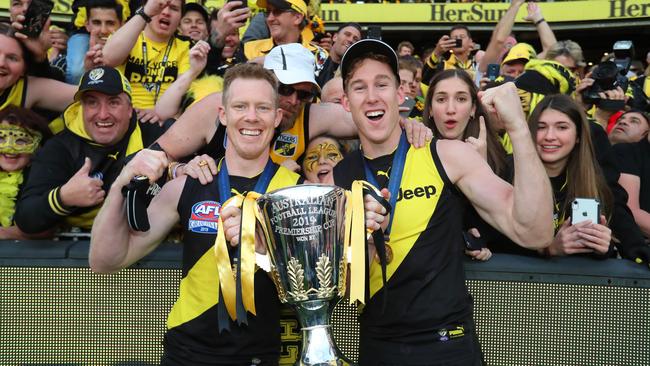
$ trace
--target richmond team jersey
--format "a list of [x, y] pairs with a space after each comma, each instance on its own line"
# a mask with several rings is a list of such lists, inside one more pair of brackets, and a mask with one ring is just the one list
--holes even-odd
[[[130, 82], [132, 89], [133, 108], [144, 109], [154, 108], [156, 99], [160, 99], [166, 90], [178, 77], [189, 69], [189, 59], [190, 41], [186, 38], [177, 35], [172, 38], [171, 42], [155, 42], [147, 38], [141, 33], [134, 45], [126, 61], [118, 67]], [[144, 52], [145, 48], [147, 64], [145, 69], [144, 60]], [[167, 61], [163, 66], [164, 55], [167, 55]], [[157, 82], [161, 86], [157, 93]]]
[[305, 151], [309, 137], [309, 111], [312, 104], [308, 103], [303, 106], [302, 111], [298, 113], [293, 126], [288, 130], [280, 132], [271, 144], [270, 156], [274, 163], [279, 164], [286, 160], [290, 159], [295, 161], [299, 161]]
[[[465, 284], [465, 277], [463, 265], [462, 222], [463, 208], [466, 201], [462, 194], [451, 184], [436, 152], [436, 139], [425, 147], [418, 149], [410, 147], [407, 153], [403, 174], [398, 194], [389, 242], [394, 258], [387, 266], [387, 281], [388, 295], [384, 312], [382, 309], [386, 292], [382, 284], [380, 263], [373, 260], [370, 266], [370, 298], [367, 302], [360, 319], [362, 335], [376, 339], [422, 343], [434, 342], [437, 331], [450, 325], [471, 321], [472, 301]], [[353, 180], [365, 179], [363, 157], [359, 150], [350, 154], [334, 168], [334, 178], [337, 185], [349, 189]], [[388, 187], [393, 154], [368, 161], [369, 166], [381, 188]]]
[[[239, 326], [230, 320], [230, 331], [219, 332], [217, 311], [218, 293], [218, 276], [214, 245], [217, 234], [217, 222], [220, 205], [217, 179], [208, 185], [203, 186], [196, 180], [188, 177], [179, 200], [178, 211], [184, 234], [182, 279], [180, 285], [179, 296], [169, 315], [167, 323], [168, 331], [165, 337], [166, 358], [189, 365], [218, 364], [252, 364], [252, 358], [277, 362], [280, 352], [280, 305], [274, 284], [264, 271], [258, 270], [255, 276], [255, 297], [257, 316], [248, 315], [248, 326]], [[298, 175], [282, 167], [278, 168], [269, 184], [267, 191], [295, 185], [300, 179]], [[231, 190], [242, 193], [253, 190], [259, 176], [254, 178], [246, 178], [230, 176]]]
[[0, 110], [4, 109], [10, 105], [21, 107], [25, 106], [26, 99], [27, 85], [27, 79], [23, 77], [17, 80], [15, 84], [0, 94]]

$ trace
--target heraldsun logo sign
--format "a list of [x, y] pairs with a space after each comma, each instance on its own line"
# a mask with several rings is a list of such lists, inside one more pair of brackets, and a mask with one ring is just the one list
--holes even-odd
[[196, 203], [192, 206], [191, 215], [188, 224], [188, 230], [192, 232], [204, 234], [217, 234], [217, 223], [219, 218], [220, 204], [214, 201], [203, 201]]

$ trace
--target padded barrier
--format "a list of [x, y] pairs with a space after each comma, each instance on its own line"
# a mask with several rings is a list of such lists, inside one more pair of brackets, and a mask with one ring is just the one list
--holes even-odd
[[[165, 244], [131, 268], [112, 275], [100, 275], [90, 272], [87, 264], [88, 242], [27, 241], [23, 242], [0, 242], [0, 365], [154, 365], [159, 362], [166, 316], [175, 299], [180, 278], [180, 244]], [[467, 282], [475, 301], [475, 319], [486, 360], [489, 365], [650, 365], [650, 270], [628, 261], [580, 258], [543, 259], [496, 254], [490, 261], [483, 263], [466, 261]], [[333, 319], [335, 337], [341, 350], [353, 360], [357, 358], [357, 335], [356, 310], [343, 303], [337, 306]]]

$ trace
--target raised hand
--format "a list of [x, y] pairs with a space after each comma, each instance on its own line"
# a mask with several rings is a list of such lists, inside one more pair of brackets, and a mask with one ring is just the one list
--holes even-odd
[[98, 204], [102, 202], [105, 196], [105, 192], [102, 188], [103, 182], [101, 179], [95, 178], [89, 176], [92, 164], [90, 159], [86, 157], [83, 165], [59, 190], [62, 203], [67, 206], [76, 207], [90, 207]]
[[479, 134], [478, 138], [470, 136], [464, 141], [469, 144], [487, 161], [487, 133], [486, 129], [485, 120], [483, 116], [479, 116]]

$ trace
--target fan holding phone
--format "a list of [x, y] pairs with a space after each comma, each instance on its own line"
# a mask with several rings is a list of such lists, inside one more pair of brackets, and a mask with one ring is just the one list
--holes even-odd
[[50, 31], [50, 27], [51, 23], [49, 17], [53, 7], [53, 2], [50, 0], [34, 0], [25, 2], [11, 1], [10, 14], [11, 25], [15, 31], [15, 37], [21, 41], [34, 57], [34, 62], [47, 62], [47, 51], [52, 47], [52, 41]]
[[536, 142], [536, 148], [552, 184], [555, 204], [554, 215], [556, 234], [552, 243], [546, 250], [545, 254], [556, 256], [576, 254], [594, 254], [598, 256], [606, 256], [610, 255], [612, 232], [607, 225], [607, 219], [612, 215], [613, 196], [595, 160], [588, 122], [582, 110], [571, 97], [564, 95], [551, 95], [543, 99], [536, 107], [529, 118], [529, 127]]

